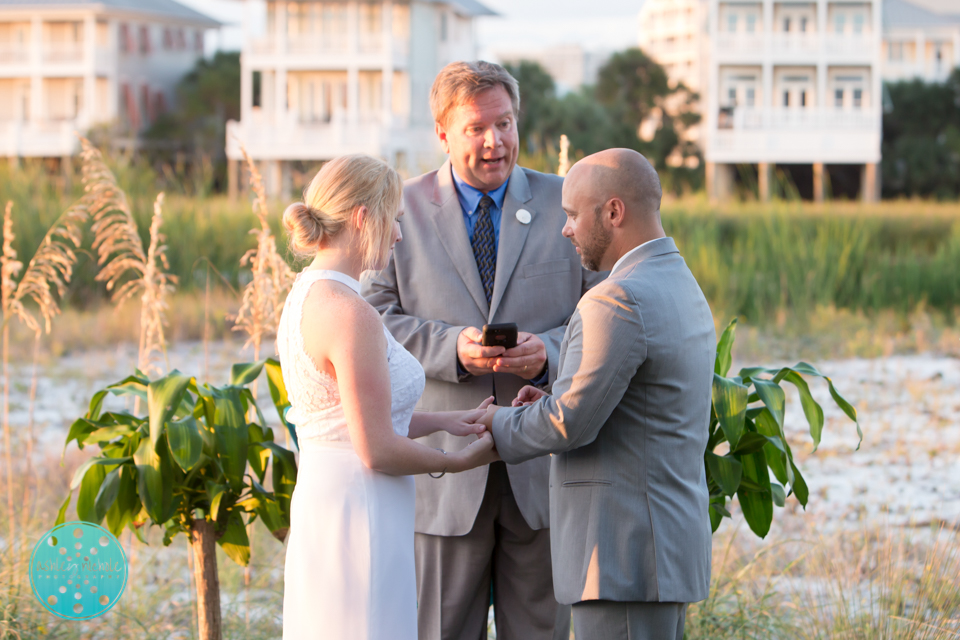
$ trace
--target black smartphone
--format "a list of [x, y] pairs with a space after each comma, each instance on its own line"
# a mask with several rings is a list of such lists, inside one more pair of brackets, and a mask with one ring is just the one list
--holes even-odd
[[482, 340], [481, 344], [484, 346], [501, 346], [507, 349], [511, 349], [517, 346], [518, 334], [518, 328], [516, 323], [497, 323], [495, 324], [485, 324], [482, 329]]

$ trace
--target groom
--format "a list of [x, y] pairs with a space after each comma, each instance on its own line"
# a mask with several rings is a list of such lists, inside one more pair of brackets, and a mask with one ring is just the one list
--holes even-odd
[[[419, 409], [437, 411], [472, 408], [493, 394], [507, 404], [524, 385], [549, 386], [556, 378], [560, 344], [566, 324], [582, 295], [600, 276], [582, 268], [574, 248], [560, 234], [565, 220], [560, 205], [562, 179], [517, 166], [519, 91], [516, 80], [499, 65], [482, 62], [454, 62], [440, 71], [432, 88], [430, 101], [438, 137], [450, 160], [435, 171], [407, 181], [404, 188], [403, 242], [397, 244], [386, 269], [364, 278], [363, 295], [381, 313], [386, 327], [422, 364], [428, 378]], [[486, 637], [487, 613], [492, 595], [500, 640], [569, 640], [570, 607], [557, 607], [551, 574], [548, 499], [549, 458], [514, 464], [495, 463], [465, 473], [416, 477], [416, 555], [419, 636], [421, 640], [475, 640]], [[517, 323], [520, 343], [511, 349], [481, 346], [481, 328], [485, 323]], [[438, 433], [424, 439], [431, 446], [449, 451], [465, 447], [467, 440]]]
[[592, 270], [611, 269], [610, 277], [583, 296], [570, 322], [560, 352], [560, 370], [550, 395], [536, 387], [525, 386], [510, 409], [491, 406], [484, 418], [503, 460], [513, 465], [551, 453], [550, 524], [554, 585], [559, 603], [572, 604], [576, 640], [682, 640], [687, 603], [706, 599], [710, 581], [711, 535], [703, 457], [707, 440], [715, 348], [715, 327], [706, 300], [671, 238], [665, 236], [659, 216], [661, 189], [656, 172], [638, 152], [614, 148], [585, 158], [572, 167], [563, 185], [563, 207], [568, 217], [562, 233], [576, 246], [584, 266]]

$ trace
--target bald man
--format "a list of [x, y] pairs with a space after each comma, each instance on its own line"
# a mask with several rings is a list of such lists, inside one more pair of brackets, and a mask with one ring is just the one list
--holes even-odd
[[710, 582], [711, 532], [703, 457], [707, 441], [716, 340], [710, 308], [672, 239], [665, 236], [660, 219], [661, 186], [655, 170], [638, 152], [614, 148], [585, 158], [572, 167], [563, 184], [562, 204], [568, 218], [562, 232], [575, 245], [585, 268], [611, 271], [610, 276], [582, 297], [570, 321], [561, 346], [558, 376], [550, 395], [532, 386], [523, 387], [512, 407], [491, 407], [484, 419], [493, 434], [501, 458], [510, 464], [553, 453], [550, 475], [550, 530], [555, 594], [560, 604], [572, 604], [576, 640], [682, 640], [687, 603], [706, 599]]

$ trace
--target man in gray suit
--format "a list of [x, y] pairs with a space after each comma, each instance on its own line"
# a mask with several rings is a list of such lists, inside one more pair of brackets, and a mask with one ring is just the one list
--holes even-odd
[[[601, 278], [582, 268], [574, 248], [562, 236], [561, 179], [516, 166], [519, 147], [517, 129], [519, 93], [516, 81], [499, 65], [483, 62], [449, 64], [436, 79], [430, 97], [438, 137], [450, 160], [439, 169], [408, 181], [404, 189], [403, 243], [398, 243], [386, 269], [363, 280], [363, 294], [379, 310], [388, 329], [422, 364], [428, 378], [419, 409], [437, 411], [472, 408], [491, 395], [508, 404], [526, 383], [548, 388], [556, 377], [560, 343], [566, 325], [584, 291]], [[420, 640], [478, 640], [486, 637], [487, 612], [492, 592], [500, 640], [569, 639], [570, 611], [556, 603], [550, 568], [548, 497], [549, 460], [541, 457], [518, 464], [495, 463], [486, 468], [436, 478], [417, 476], [416, 548]], [[501, 322], [516, 322], [520, 331], [516, 348], [482, 347], [480, 326]], [[430, 445], [449, 452], [464, 447], [468, 440], [438, 433], [425, 439]]]
[[485, 417], [502, 459], [513, 465], [551, 453], [550, 506], [552, 561], [557, 601], [572, 605], [576, 640], [682, 640], [687, 603], [706, 599], [710, 582], [711, 534], [703, 457], [707, 441], [716, 334], [709, 306], [671, 238], [665, 237], [659, 214], [661, 190], [656, 172], [638, 152], [616, 148], [585, 158], [572, 167], [563, 186], [563, 206], [568, 218], [563, 233], [576, 247], [588, 269], [611, 269], [610, 276], [581, 298], [562, 342], [558, 376], [550, 395], [532, 386], [524, 387], [511, 407], [491, 407]]

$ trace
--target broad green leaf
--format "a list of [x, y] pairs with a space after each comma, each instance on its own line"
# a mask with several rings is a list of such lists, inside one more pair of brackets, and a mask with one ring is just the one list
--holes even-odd
[[739, 455], [746, 455], [760, 450], [768, 443], [768, 439], [761, 434], [750, 431], [746, 431], [742, 436], [736, 448], [730, 452]]
[[785, 405], [785, 395], [783, 389], [777, 384], [773, 382], [760, 379], [754, 378], [753, 383], [759, 398], [776, 421], [778, 425], [782, 428], [784, 423]]
[[808, 423], [811, 436], [814, 442], [814, 451], [816, 451], [821, 439], [824, 422], [824, 414], [822, 408], [814, 399], [805, 380], [799, 374], [792, 370], [786, 369], [782, 378], [796, 387], [799, 393], [803, 411]]
[[71, 490], [62, 504], [58, 512], [57, 518], [53, 526], [57, 526], [64, 523], [65, 519], [65, 515], [68, 507], [71, 501], [72, 495], [72, 490]]
[[120, 466], [107, 473], [100, 487], [95, 499], [94, 507], [97, 523], [101, 522], [109, 509], [113, 504], [118, 496], [120, 483], [120, 476], [121, 472], [124, 467]]
[[295, 425], [288, 421], [286, 417], [287, 412], [291, 406], [288, 397], [282, 374], [280, 362], [276, 359], [272, 358], [267, 358], [265, 366], [267, 375], [268, 385], [273, 403], [284, 426], [287, 430], [294, 445], [298, 447], [298, 439], [296, 433]]
[[147, 402], [147, 386], [149, 383], [149, 379], [145, 377], [135, 376], [128, 376], [127, 378], [106, 388], [114, 395], [118, 396], [131, 395], [138, 397]]
[[116, 458], [106, 458], [94, 457], [85, 461], [77, 470], [74, 475], [70, 485], [71, 490], [75, 489], [79, 487], [89, 468], [94, 465], [106, 465], [110, 466], [119, 465], [131, 461], [130, 457]]
[[137, 493], [137, 481], [135, 468], [127, 464], [117, 469], [120, 473], [120, 480], [117, 498], [107, 512], [106, 517], [108, 528], [115, 536], [119, 536], [124, 529], [143, 508]]
[[243, 477], [247, 463], [248, 429], [241, 401], [239, 388], [234, 387], [223, 390], [225, 397], [215, 399], [215, 433], [217, 445], [216, 453], [222, 470], [233, 491], [240, 493], [244, 485]]
[[77, 514], [80, 520], [96, 524], [100, 523], [102, 518], [97, 517], [97, 511], [95, 506], [96, 498], [104, 481], [107, 474], [102, 464], [94, 464], [89, 467], [82, 479], [79, 489], [77, 504]]
[[74, 421], [69, 430], [64, 446], [62, 454], [62, 459], [70, 442], [76, 440], [79, 449], [82, 450], [87, 436], [102, 427], [96, 422], [85, 418], [81, 418]]
[[265, 359], [260, 361], [249, 363], [239, 363], [232, 365], [231, 369], [230, 384], [236, 386], [245, 386], [257, 379], [261, 372], [265, 363]]
[[735, 331], [737, 323], [737, 318], [733, 318], [723, 332], [717, 346], [717, 351], [715, 365], [715, 373], [720, 376], [726, 377], [732, 363], [732, 348], [735, 337]]
[[108, 441], [135, 433], [137, 429], [127, 424], [116, 424], [111, 426], [99, 428], [89, 434], [84, 440], [84, 444], [91, 444]]
[[175, 413], [179, 407], [187, 387], [191, 382], [191, 378], [175, 370], [168, 375], [149, 384], [147, 396], [149, 413], [150, 439], [155, 448], [164, 429], [165, 424]]
[[294, 453], [273, 442], [263, 442], [262, 446], [270, 449], [273, 454], [272, 475], [274, 493], [283, 513], [285, 518], [289, 521], [290, 505], [293, 491], [296, 484], [298, 470]]
[[134, 455], [134, 460], [137, 467], [139, 495], [147, 512], [154, 521], [158, 523], [163, 522], [163, 505], [164, 483], [160, 457], [149, 439], [143, 439]]
[[791, 486], [791, 491], [797, 498], [801, 505], [805, 508], [808, 502], [809, 492], [808, 488], [802, 475], [796, 466], [791, 460], [790, 464], [793, 471], [794, 480]]
[[716, 532], [721, 522], [723, 517], [732, 517], [728, 510], [725, 507], [725, 499], [721, 495], [718, 501], [711, 500], [709, 510], [708, 508], [712, 531]]
[[720, 456], [708, 451], [705, 455], [706, 465], [712, 477], [725, 495], [732, 497], [736, 492], [739, 486], [742, 473], [742, 466], [739, 461], [730, 456]]
[[260, 483], [264, 482], [265, 473], [270, 456], [270, 450], [261, 445], [266, 439], [264, 430], [258, 425], [254, 423], [250, 423], [248, 427], [249, 446], [248, 447], [248, 460], [250, 467], [257, 479]]
[[251, 484], [251, 491], [258, 499], [258, 504], [255, 509], [256, 513], [264, 524], [272, 533], [289, 528], [289, 521], [285, 520], [280, 507], [276, 499], [270, 494], [257, 482], [253, 481]]
[[765, 537], [769, 531], [773, 516], [773, 505], [766, 459], [764, 454], [762, 450], [740, 457], [744, 479], [759, 487], [761, 491], [747, 490], [743, 481], [737, 493], [741, 508], [745, 518], [752, 531], [761, 538]]
[[781, 485], [775, 483], [771, 483], [771, 495], [773, 503], [778, 507], [784, 507], [785, 505], [786, 495], [784, 489]]
[[201, 427], [197, 420], [192, 415], [177, 421], [167, 422], [167, 432], [171, 453], [174, 460], [183, 471], [188, 472], [199, 462], [203, 447], [203, 439], [200, 432]]
[[102, 407], [102, 403], [108, 392], [107, 390], [101, 390], [96, 392], [90, 402], [86, 418], [90, 420], [96, 421], [99, 417]]
[[714, 374], [712, 393], [713, 406], [722, 429], [732, 449], [736, 447], [744, 430], [744, 420], [747, 407], [747, 400], [748, 394], [747, 387], [733, 380]]
[[239, 513], [233, 512], [230, 517], [224, 535], [217, 541], [224, 551], [233, 561], [242, 566], [248, 566], [250, 555], [250, 549], [248, 536], [242, 519]]

